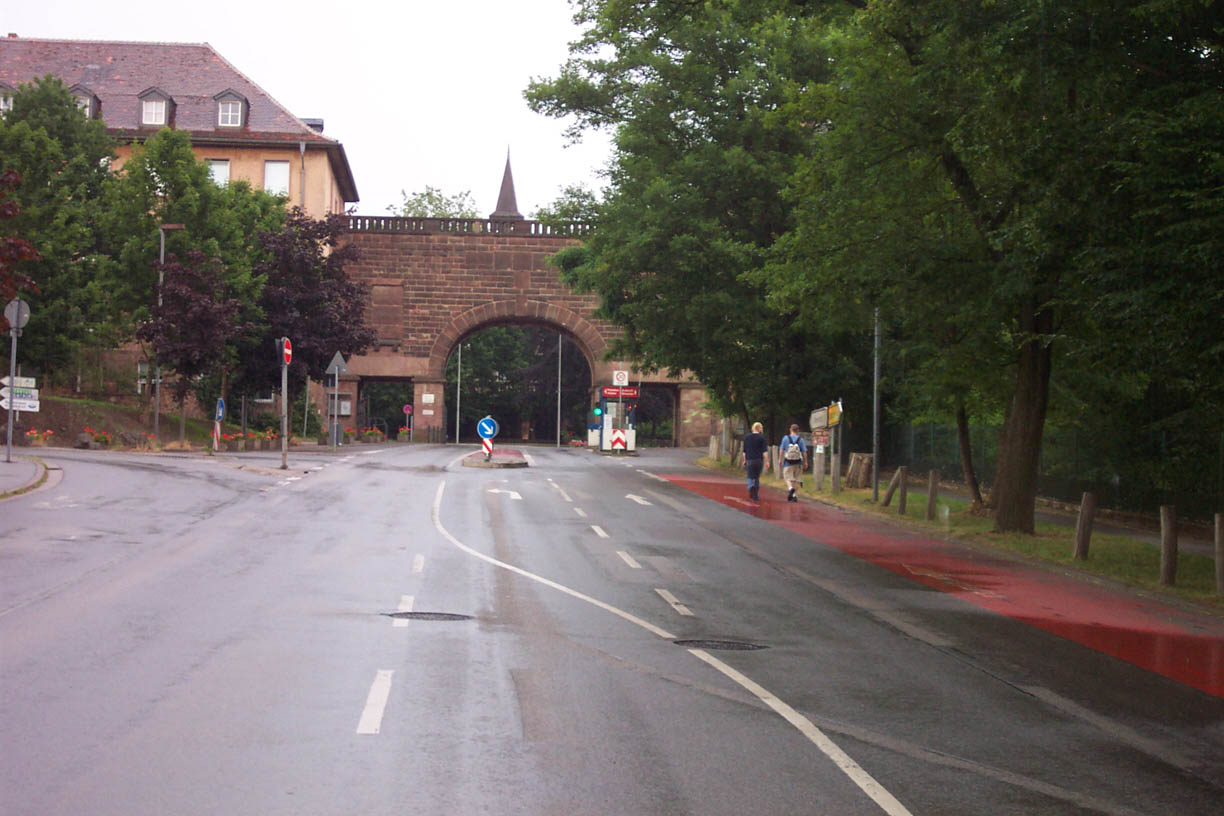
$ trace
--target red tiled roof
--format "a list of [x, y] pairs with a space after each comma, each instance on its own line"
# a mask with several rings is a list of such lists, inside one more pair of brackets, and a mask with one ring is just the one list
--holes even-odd
[[[100, 114], [111, 133], [122, 138], [146, 137], [154, 129], [140, 126], [140, 94], [154, 86], [169, 95], [174, 102], [173, 127], [191, 133], [193, 141], [307, 143], [307, 147], [326, 147], [341, 187], [352, 190], [345, 200], [356, 200], [356, 190], [341, 143], [310, 128], [206, 44], [58, 40], [0, 37], [0, 81], [13, 87], [50, 74], [59, 78], [69, 87], [80, 85], [92, 91], [100, 101]], [[217, 93], [232, 89], [249, 100], [247, 122], [240, 128], [218, 127]]]

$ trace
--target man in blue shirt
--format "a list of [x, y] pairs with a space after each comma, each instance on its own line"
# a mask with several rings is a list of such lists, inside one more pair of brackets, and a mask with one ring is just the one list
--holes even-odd
[[768, 458], [768, 444], [762, 433], [764, 427], [759, 421], [752, 425], [752, 432], [745, 435], [743, 442], [742, 460], [746, 468], [748, 493], [751, 501], [759, 501], [760, 477]]
[[796, 491], [801, 482], [803, 473], [807, 465], [807, 450], [805, 441], [799, 433], [799, 428], [798, 424], [791, 424], [790, 433], [783, 437], [779, 446], [779, 454], [783, 464], [782, 475], [789, 488], [787, 502], [798, 502]]

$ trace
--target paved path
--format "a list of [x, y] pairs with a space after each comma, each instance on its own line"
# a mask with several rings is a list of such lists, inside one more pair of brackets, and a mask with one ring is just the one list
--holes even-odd
[[762, 488], [759, 504], [744, 500], [742, 480], [719, 476], [697, 477], [686, 474], [665, 477], [680, 486], [925, 585], [1128, 662], [1224, 699], [1224, 619], [1190, 612], [1080, 577], [1067, 575], [965, 545], [925, 537], [871, 518], [815, 502], [786, 503], [784, 492]]

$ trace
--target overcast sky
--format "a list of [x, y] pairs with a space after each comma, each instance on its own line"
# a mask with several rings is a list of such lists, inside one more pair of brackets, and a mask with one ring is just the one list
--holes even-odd
[[527, 215], [554, 200], [563, 186], [580, 182], [598, 191], [610, 147], [605, 134], [588, 134], [580, 144], [567, 146], [562, 122], [531, 113], [521, 94], [532, 77], [554, 77], [566, 58], [568, 44], [579, 36], [568, 0], [513, 0], [320, 2], [316, 0], [212, 0], [204, 4], [180, 4], [167, 0], [127, 0], [115, 5], [89, 0], [27, 0], [6, 3], [0, 36], [12, 31], [23, 37], [44, 38], [207, 43], [296, 116], [325, 119], [325, 134], [342, 141], [357, 183], [360, 214], [383, 214], [401, 199], [400, 191], [416, 192], [431, 184], [450, 195], [470, 190], [482, 217], [494, 210], [509, 147], [520, 213]]

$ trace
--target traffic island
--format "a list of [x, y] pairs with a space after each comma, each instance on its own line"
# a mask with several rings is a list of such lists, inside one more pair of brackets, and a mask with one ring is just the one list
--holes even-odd
[[496, 448], [488, 459], [483, 451], [476, 451], [466, 456], [462, 461], [463, 466], [485, 468], [518, 468], [527, 467], [528, 463], [521, 451], [514, 449]]

